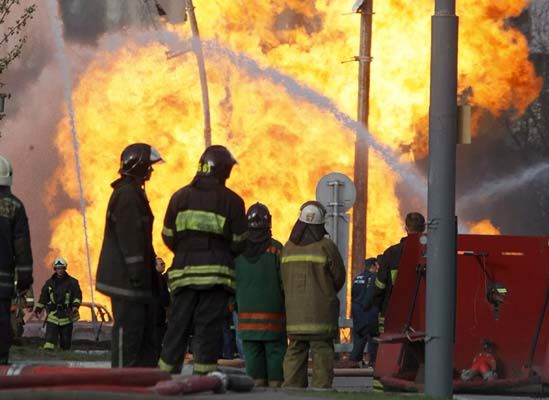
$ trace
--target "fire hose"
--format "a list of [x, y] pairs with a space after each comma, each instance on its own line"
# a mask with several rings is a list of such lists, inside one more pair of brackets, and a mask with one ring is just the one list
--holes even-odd
[[139, 394], [161, 396], [169, 396], [210, 391], [221, 393], [230, 390], [243, 392], [252, 390], [254, 386], [253, 380], [245, 375], [239, 374], [227, 374], [220, 372], [214, 372], [207, 376], [184, 376], [172, 378], [170, 374], [156, 369], [140, 368], [110, 369], [88, 368], [75, 368], [38, 365], [39, 366], [7, 367], [0, 367], [0, 394], [4, 399], [5, 394], [10, 393], [9, 399], [16, 398], [10, 394], [25, 393], [26, 397], [17, 397], [36, 399], [51, 398], [47, 394], [62, 392], [72, 392], [73, 398], [80, 399], [92, 398], [91, 396], [85, 397], [75, 396], [82, 393], [95, 393], [94, 400], [100, 392], [103, 400], [108, 400], [111, 394], [122, 393], [135, 395]]

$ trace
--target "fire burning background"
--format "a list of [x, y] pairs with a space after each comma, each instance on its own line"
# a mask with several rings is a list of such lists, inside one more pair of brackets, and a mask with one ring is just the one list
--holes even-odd
[[[298, 82], [328, 98], [346, 115], [356, 116], [357, 63], [342, 63], [358, 53], [359, 17], [350, 13], [354, 1], [317, 0], [227, 1], [194, 0], [201, 34], [206, 43], [205, 55], [210, 87], [213, 142], [228, 145], [240, 162], [228, 184], [250, 203], [262, 201], [272, 209], [275, 237], [285, 242], [302, 202], [313, 197], [318, 178], [335, 170], [352, 176], [355, 132], [288, 82]], [[59, 5], [70, 72], [88, 218], [92, 266], [95, 271], [103, 232], [106, 205], [117, 170], [120, 151], [130, 142], [145, 141], [157, 147], [168, 162], [159, 166], [146, 188], [156, 217], [155, 232], [157, 252], [170, 259], [159, 237], [165, 208], [172, 193], [190, 180], [203, 147], [201, 95], [195, 58], [192, 52], [168, 60], [165, 52], [181, 50], [190, 35], [189, 23], [183, 23], [182, 0], [159, 1], [169, 15], [159, 20], [153, 1], [129, 0], [61, 0]], [[548, 155], [549, 151], [549, 86], [543, 82], [549, 75], [549, 0], [464, 0], [457, 2], [460, 19], [459, 89], [474, 107], [474, 144], [458, 147], [458, 207], [461, 223], [473, 232], [530, 235], [549, 235]], [[15, 170], [14, 192], [25, 202], [32, 229], [37, 287], [50, 275], [53, 256], [62, 255], [69, 260], [69, 270], [81, 280], [85, 298], [90, 295], [77, 180], [63, 84], [50, 16], [44, 2], [39, 2], [37, 14], [28, 30], [29, 39], [23, 54], [3, 78], [11, 94], [0, 141], [0, 153], [12, 159]], [[427, 174], [430, 23], [433, 1], [386, 0], [375, 3], [370, 128], [375, 139], [392, 150], [400, 164]], [[374, 151], [370, 152], [367, 256], [374, 256], [402, 236], [402, 215], [414, 208], [424, 212], [426, 186], [413, 188]]]

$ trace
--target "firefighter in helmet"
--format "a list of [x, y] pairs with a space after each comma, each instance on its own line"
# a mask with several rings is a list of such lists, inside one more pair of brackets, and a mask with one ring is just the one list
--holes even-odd
[[326, 237], [325, 222], [326, 209], [319, 202], [309, 201], [302, 205], [298, 220], [294, 226], [289, 239], [282, 251], [281, 268], [287, 319], [287, 333], [290, 340], [284, 361], [284, 387], [303, 388], [308, 386], [307, 367], [309, 348], [312, 352], [313, 366], [312, 387], [320, 389], [331, 388], [333, 379], [334, 349], [334, 339], [338, 333], [339, 302], [337, 295], [344, 285], [346, 272], [342, 258], [334, 242]]
[[247, 374], [253, 378], [257, 386], [280, 387], [283, 380], [282, 364], [287, 345], [285, 327], [284, 294], [281, 286], [280, 273], [280, 255], [283, 245], [272, 237], [271, 228], [271, 215], [267, 207], [259, 202], [250, 207], [247, 213], [248, 227], [248, 236], [245, 252], [236, 259], [236, 283], [238, 289], [236, 295], [238, 311], [238, 326], [243, 343]]
[[[20, 295], [33, 286], [33, 262], [28, 221], [23, 203], [10, 191], [13, 180], [13, 170], [9, 161], [0, 155], [0, 364], [7, 364], [11, 342], [10, 312], [11, 302], [14, 294]], [[14, 281], [17, 273], [17, 283]]]
[[152, 367], [157, 364], [158, 354], [156, 327], [156, 318], [158, 291], [157, 259], [153, 246], [152, 233], [154, 217], [145, 192], [145, 183], [152, 177], [153, 165], [163, 161], [158, 151], [148, 144], [136, 143], [126, 147], [122, 153], [119, 173], [121, 177], [112, 183], [113, 190], [108, 204], [103, 241], [96, 278], [96, 289], [111, 298], [114, 320], [111, 359], [112, 367]]
[[163, 343], [159, 366], [162, 370], [176, 372], [181, 370], [190, 331], [194, 326], [193, 351], [193, 369], [195, 374], [205, 374], [215, 370], [222, 349], [223, 327], [228, 307], [228, 297], [235, 291], [234, 270], [234, 257], [244, 251], [247, 227], [244, 202], [241, 197], [224, 185], [237, 161], [226, 147], [214, 145], [207, 148], [200, 158], [197, 174], [190, 184], [177, 191], [170, 200], [164, 220], [163, 240], [175, 255], [172, 265], [168, 272], [168, 280], [173, 299], [167, 330]]
[[54, 273], [50, 279], [46, 281], [41, 291], [39, 301], [36, 305], [35, 312], [37, 318], [39, 318], [43, 310], [46, 309], [46, 342], [43, 349], [53, 349], [57, 347], [58, 343], [60, 348], [64, 350], [69, 350], [71, 346], [73, 323], [79, 319], [79, 310], [82, 300], [82, 293], [78, 281], [67, 273], [68, 262], [62, 257], [57, 257], [53, 263]]

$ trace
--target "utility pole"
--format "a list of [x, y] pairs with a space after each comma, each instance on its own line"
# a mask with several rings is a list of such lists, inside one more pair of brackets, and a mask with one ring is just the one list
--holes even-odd
[[425, 394], [434, 398], [451, 398], [453, 390], [453, 348], [455, 321], [456, 281], [456, 229], [455, 206], [456, 162], [456, 148], [458, 124], [457, 111], [458, 18], [456, 14], [456, 0], [435, 0], [435, 14], [432, 19], [431, 74], [429, 127], [429, 141], [428, 224], [426, 307], [426, 345]]
[[[368, 179], [368, 154], [369, 148], [365, 135], [356, 134], [355, 151], [354, 180], [357, 194], [353, 214], [352, 249], [352, 263], [351, 272], [352, 276], [362, 270], [366, 251], [367, 227], [367, 201]], [[359, 64], [358, 109], [358, 122], [368, 129], [369, 109], [370, 77], [372, 34], [373, 0], [358, 1], [354, 11], [361, 14], [360, 55], [355, 58]]]
[[186, 7], [193, 36], [193, 49], [197, 59], [202, 93], [202, 99], [204, 119], [204, 134], [205, 146], [207, 147], [212, 144], [211, 135], [211, 123], [209, 103], [209, 95], [207, 77], [202, 45], [197, 22], [194, 10], [194, 6], [192, 0], [186, 0]]

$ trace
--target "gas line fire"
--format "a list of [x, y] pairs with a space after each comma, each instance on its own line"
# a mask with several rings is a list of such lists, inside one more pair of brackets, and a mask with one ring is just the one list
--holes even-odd
[[[169, 260], [169, 253], [161, 242], [162, 220], [170, 195], [194, 175], [198, 158], [204, 147], [200, 82], [192, 53], [168, 60], [167, 51], [176, 50], [177, 44], [165, 45], [166, 35], [176, 33], [183, 42], [191, 37], [188, 27], [165, 25], [166, 32], [151, 32], [146, 43], [134, 39], [130, 31], [120, 45], [114, 47], [111, 33], [101, 39], [87, 68], [75, 79], [73, 92], [75, 121], [78, 133], [93, 268], [97, 266], [111, 181], [115, 180], [120, 151], [130, 142], [147, 142], [159, 149], [168, 163], [156, 167], [155, 176], [146, 186], [155, 217], [155, 246], [160, 255]], [[285, 242], [302, 202], [312, 197], [317, 180], [328, 172], [337, 171], [351, 175], [354, 161], [354, 134], [316, 105], [291, 96], [285, 87], [247, 73], [237, 64], [217, 53], [205, 51], [206, 65], [209, 82], [213, 143], [226, 144], [240, 161], [227, 185], [242, 195], [248, 205], [258, 201], [267, 204], [273, 216], [273, 234]], [[255, 2], [253, 6], [242, 0], [211, 2], [195, 0], [202, 39], [218, 42], [220, 47], [245, 54], [264, 66], [274, 68], [332, 99], [343, 112], [354, 116], [356, 104], [356, 65], [342, 62], [358, 52], [358, 17], [344, 14], [351, 9], [353, 1], [338, 3], [328, 0]], [[400, 162], [408, 164], [425, 157], [429, 90], [429, 46], [431, 1], [393, 1], [377, 2], [374, 26], [370, 128], [378, 141], [401, 153]], [[510, 108], [520, 114], [539, 93], [541, 83], [528, 59], [528, 44], [523, 35], [506, 24], [506, 18], [518, 15], [527, 4], [527, 0], [465, 0], [460, 2], [460, 89], [473, 88], [470, 100], [474, 106], [497, 115]], [[372, 151], [369, 164], [368, 213], [368, 255], [375, 255], [402, 236], [400, 212], [408, 210], [406, 204], [400, 204], [394, 188], [401, 179]], [[78, 208], [66, 208], [57, 213], [50, 223], [52, 234], [48, 259], [60, 253], [73, 263], [75, 276], [87, 281], [88, 272], [85, 265], [82, 220]], [[50, 203], [61, 192], [77, 202], [79, 197], [68, 119], [65, 115], [59, 123], [55, 140], [61, 161], [50, 183], [52, 188], [45, 203]], [[85, 298], [90, 296], [89, 287], [83, 285]]]

